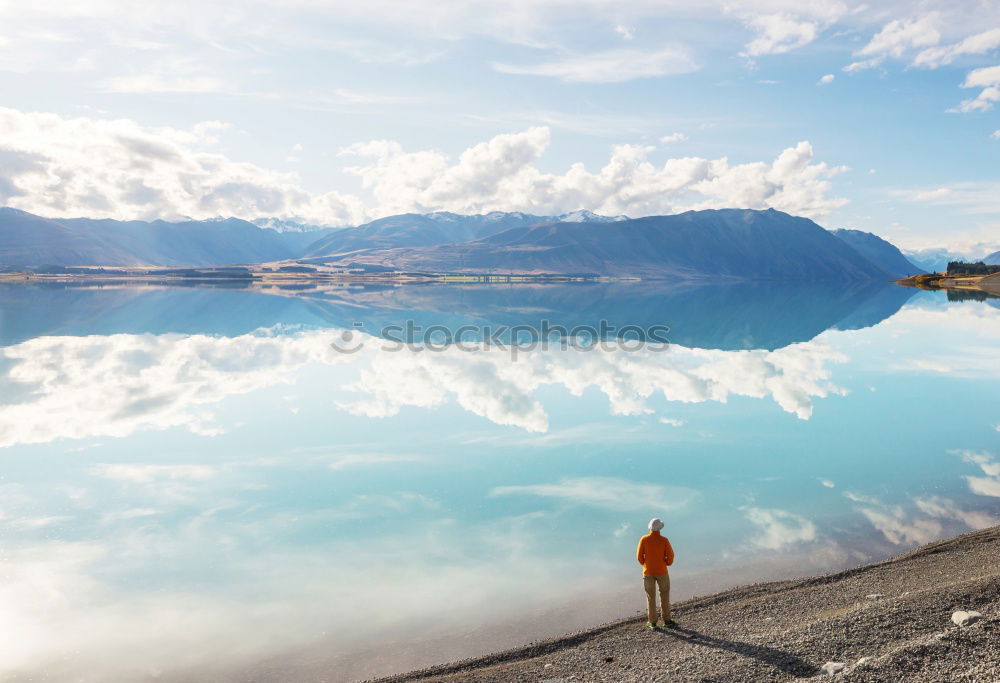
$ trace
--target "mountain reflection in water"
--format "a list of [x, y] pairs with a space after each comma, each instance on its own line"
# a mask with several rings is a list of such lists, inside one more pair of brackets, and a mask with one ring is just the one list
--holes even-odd
[[455, 329], [464, 326], [528, 325], [538, 330], [543, 320], [571, 329], [582, 325], [596, 326], [602, 319], [615, 327], [667, 325], [671, 342], [689, 347], [729, 350], [748, 349], [774, 349], [811, 339], [828, 328], [855, 329], [874, 325], [898, 311], [917, 291], [885, 283], [804, 283], [754, 282], [725, 285], [707, 285], [611, 282], [540, 285], [420, 285], [251, 290], [230, 284], [218, 287], [87, 285], [52, 283], [0, 286], [0, 344], [7, 345], [42, 335], [177, 333], [234, 336], [277, 325], [363, 329], [371, 334], [409, 320], [421, 326], [442, 325]]

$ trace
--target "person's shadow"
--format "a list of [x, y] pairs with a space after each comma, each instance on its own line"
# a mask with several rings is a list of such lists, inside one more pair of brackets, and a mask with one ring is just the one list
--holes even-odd
[[669, 637], [695, 645], [732, 652], [739, 655], [756, 659], [785, 673], [799, 677], [813, 676], [820, 672], [819, 668], [790, 653], [764, 646], [734, 641], [724, 640], [679, 626], [675, 626], [668, 629], [660, 628], [656, 632], [663, 636]]

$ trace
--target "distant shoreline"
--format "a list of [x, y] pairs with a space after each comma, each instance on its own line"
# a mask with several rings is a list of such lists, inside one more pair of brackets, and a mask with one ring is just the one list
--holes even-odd
[[913, 276], [896, 281], [899, 285], [932, 291], [945, 290], [950, 290], [972, 292], [982, 292], [994, 296], [1000, 296], [1000, 273], [995, 273], [988, 275], [976, 275], [968, 276], [960, 275], [952, 276], [945, 273], [933, 273]]
[[[50, 268], [35, 270], [0, 272], [0, 283], [29, 283], [42, 282], [140, 284], [252, 284], [261, 286], [294, 288], [312, 284], [346, 285], [439, 283], [450, 284], [531, 284], [641, 282], [657, 282], [735, 284], [754, 282], [776, 282], [789, 283], [827, 281], [837, 284], [841, 279], [820, 280], [793, 278], [754, 278], [709, 274], [702, 275], [692, 274], [660, 277], [614, 276], [591, 273], [522, 273], [406, 272], [377, 269], [320, 267], [276, 266], [268, 264], [208, 267], [114, 267], [82, 266]], [[910, 279], [884, 282], [909, 286]]]
[[[1000, 525], [932, 543], [895, 558], [823, 576], [750, 585], [678, 603], [673, 610], [681, 628], [652, 631], [644, 627], [645, 617], [623, 619], [580, 632], [472, 659], [378, 679], [382, 683], [421, 681], [460, 681], [488, 683], [542, 679], [601, 681], [706, 680], [780, 681], [820, 675], [828, 661], [843, 664], [841, 675], [852, 681], [886, 681], [998, 680], [1000, 669]], [[957, 610], [982, 612], [982, 620], [963, 627], [952, 621]]]
[[356, 270], [301, 272], [284, 272], [244, 266], [226, 267], [160, 268], [115, 268], [83, 267], [67, 272], [0, 272], [0, 282], [28, 283], [37, 282], [50, 282], [179, 283], [252, 283], [266, 285], [285, 285], [292, 286], [310, 283], [351, 284], [382, 283], [406, 284], [426, 282], [468, 284], [490, 284], [596, 282], [636, 281], [640, 279], [583, 274], [509, 274], [376, 272]]

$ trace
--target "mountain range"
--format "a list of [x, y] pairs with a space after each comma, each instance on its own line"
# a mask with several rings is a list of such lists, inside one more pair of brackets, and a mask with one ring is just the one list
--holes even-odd
[[199, 221], [166, 222], [124, 221], [85, 218], [49, 219], [11, 208], [0, 208], [0, 264], [7, 266], [200, 266], [258, 262], [296, 258], [311, 243], [329, 232], [283, 232], [261, 228], [249, 222], [234, 218]]
[[425, 225], [426, 216], [395, 217], [351, 231], [337, 232], [309, 247], [303, 262], [349, 268], [363, 267], [409, 272], [523, 274], [566, 274], [648, 278], [682, 278], [714, 277], [747, 279], [817, 280], [835, 278], [866, 279], [894, 279], [921, 272], [896, 247], [876, 236], [858, 231], [829, 232], [810, 220], [774, 210], [697, 210], [675, 215], [574, 223], [563, 221], [534, 222], [535, 217], [521, 217], [502, 228], [479, 219], [470, 223]]
[[827, 231], [809, 219], [795, 217], [775, 210], [708, 210], [633, 219], [624, 216], [606, 217], [583, 211], [555, 216], [497, 212], [468, 216], [445, 212], [394, 215], [353, 228], [332, 229], [273, 219], [259, 219], [254, 223], [235, 218], [178, 222], [43, 218], [17, 209], [1, 208], [0, 213], [0, 264], [6, 267], [57, 266], [202, 266], [283, 262], [424, 273], [569, 274], [616, 277], [817, 280], [835, 278], [887, 280], [922, 272], [891, 244], [874, 235], [852, 230]]

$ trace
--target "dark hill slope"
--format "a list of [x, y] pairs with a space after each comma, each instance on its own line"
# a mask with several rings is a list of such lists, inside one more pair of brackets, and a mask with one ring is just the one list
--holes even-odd
[[17, 209], [0, 208], [0, 265], [17, 266], [59, 265], [64, 266], [199, 266], [253, 263], [293, 258], [301, 252], [301, 235], [288, 236], [238, 219], [175, 222], [157, 221], [149, 222], [84, 219], [46, 219]]
[[363, 250], [430, 246], [471, 241], [484, 238], [514, 227], [522, 227], [560, 220], [577, 223], [608, 223], [619, 219], [580, 211], [558, 217], [533, 215], [517, 212], [494, 212], [486, 214], [465, 216], [448, 212], [438, 212], [426, 214], [409, 213], [385, 217], [357, 227], [338, 231], [310, 245], [305, 252], [306, 257], [325, 256], [351, 253]]
[[[128, 251], [136, 259], [140, 259], [151, 265], [177, 266], [190, 265], [217, 265], [260, 262], [266, 260], [277, 260], [295, 257], [298, 253], [282, 233], [258, 227], [242, 219], [230, 218], [222, 220], [170, 222], [162, 221], [145, 222], [83, 219], [66, 219], [63, 223], [111, 242]], [[127, 265], [104, 262], [101, 265]]]
[[890, 273], [898, 279], [925, 272], [923, 269], [909, 261], [895, 245], [871, 233], [858, 230], [840, 229], [831, 233], [840, 238], [870, 261], [885, 271]]
[[130, 258], [128, 251], [98, 235], [89, 234], [59, 221], [45, 218], [14, 209], [0, 208], [0, 265], [38, 265], [42, 264], [79, 265], [102, 263], [106, 259], [120, 265]]

